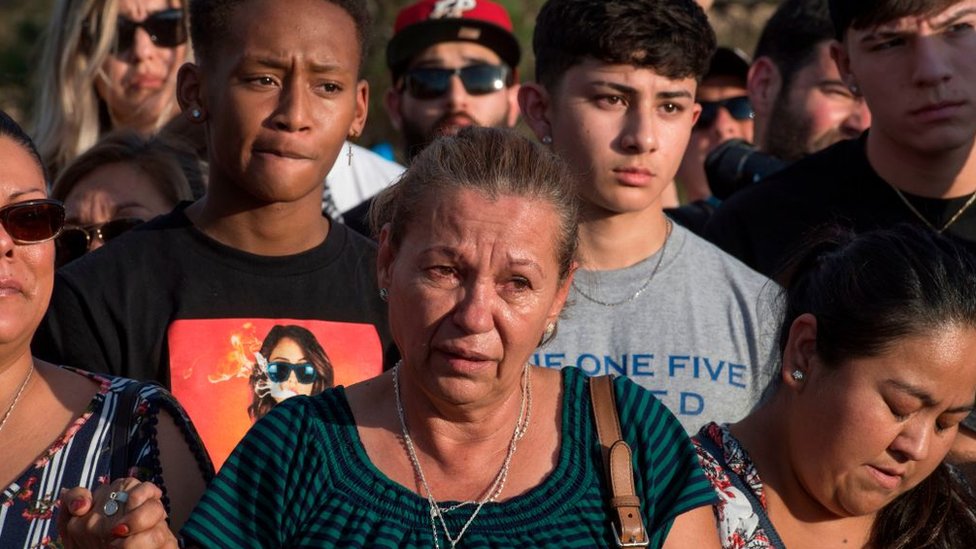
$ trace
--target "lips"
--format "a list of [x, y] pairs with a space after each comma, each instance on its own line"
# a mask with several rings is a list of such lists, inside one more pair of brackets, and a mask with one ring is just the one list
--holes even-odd
[[23, 287], [20, 282], [12, 278], [0, 278], [0, 297], [5, 296], [23, 294]]
[[304, 153], [292, 148], [262, 145], [253, 147], [253, 152], [257, 154], [295, 160], [311, 160], [312, 156]]
[[945, 102], [931, 103], [911, 111], [909, 114], [916, 119], [927, 122], [934, 122], [954, 118], [965, 103], [960, 101], [956, 102], [943, 101]]
[[141, 75], [137, 75], [128, 82], [127, 88], [132, 90], [153, 89], [157, 89], [162, 88], [165, 82], [165, 78], [149, 74], [143, 74]]
[[614, 175], [618, 181], [626, 185], [633, 186], [647, 186], [654, 178], [654, 174], [649, 170], [639, 167], [626, 167], [622, 168], [617, 168], [613, 169]]
[[869, 472], [882, 487], [888, 490], [893, 490], [900, 485], [905, 475], [905, 471], [900, 469], [889, 467], [883, 467], [867, 465]]

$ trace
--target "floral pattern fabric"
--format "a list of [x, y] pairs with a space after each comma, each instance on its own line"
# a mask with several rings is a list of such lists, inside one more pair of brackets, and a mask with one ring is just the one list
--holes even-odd
[[[727, 426], [710, 423], [703, 427], [693, 439], [703, 471], [717, 492], [720, 500], [713, 508], [717, 521], [723, 549], [769, 549], [774, 547], [771, 542], [748, 498], [733, 484], [729, 475], [736, 474], [760, 502], [764, 510], [767, 508], [763, 485], [754, 464], [738, 441], [728, 430]], [[706, 437], [722, 449], [727, 468], [701, 446], [701, 441]]]
[[[110, 468], [112, 429], [118, 415], [118, 403], [123, 390], [134, 381], [64, 368], [90, 379], [100, 387], [81, 415], [16, 479], [0, 493], [0, 549], [58, 549], [62, 547], [56, 527], [61, 489], [82, 486], [93, 489], [110, 481]], [[170, 394], [160, 387], [147, 385], [141, 389], [132, 416], [133, 430], [130, 434], [128, 448], [129, 474], [143, 480], [153, 481], [165, 491], [161, 470], [155, 427], [159, 411], [166, 410], [180, 428], [188, 445], [195, 454], [206, 481], [213, 477], [212, 466], [188, 418]]]

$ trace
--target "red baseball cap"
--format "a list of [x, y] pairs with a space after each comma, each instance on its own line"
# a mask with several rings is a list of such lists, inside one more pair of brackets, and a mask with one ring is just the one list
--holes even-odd
[[394, 35], [387, 47], [387, 64], [396, 80], [414, 56], [434, 44], [451, 41], [468, 41], [481, 44], [495, 52], [512, 69], [516, 69], [520, 59], [520, 47], [514, 35], [511, 18], [503, 6], [488, 0], [422, 0], [400, 10], [394, 25]]

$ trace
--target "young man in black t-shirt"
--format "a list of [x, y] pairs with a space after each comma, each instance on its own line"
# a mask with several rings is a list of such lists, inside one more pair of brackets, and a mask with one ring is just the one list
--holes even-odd
[[[185, 65], [179, 73], [178, 98], [186, 118], [205, 128], [209, 160], [209, 188], [204, 198], [149, 223], [59, 271], [49, 312], [34, 342], [34, 353], [53, 362], [140, 379], [154, 379], [169, 387], [189, 412], [218, 467], [263, 408], [290, 396], [321, 390], [327, 382], [346, 385], [376, 375], [395, 353], [375, 278], [375, 247], [370, 241], [321, 215], [322, 183], [347, 138], [361, 133], [366, 118], [368, 86], [359, 76], [370, 24], [364, 2], [333, 3], [316, 0], [282, 3], [265, 0], [190, 2], [191, 28], [197, 63]], [[277, 339], [276, 333], [302, 334]], [[304, 19], [310, 24], [296, 27], [294, 21]]]

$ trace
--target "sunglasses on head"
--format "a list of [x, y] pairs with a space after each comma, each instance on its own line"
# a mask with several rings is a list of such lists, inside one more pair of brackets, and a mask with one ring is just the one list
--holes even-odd
[[714, 124], [719, 112], [719, 108], [725, 108], [735, 120], [742, 121], [754, 118], [754, 112], [747, 96], [738, 96], [716, 101], [701, 101], [699, 102], [702, 107], [701, 113], [695, 125], [695, 129], [708, 129]]
[[282, 383], [288, 380], [293, 371], [297, 381], [301, 384], [310, 384], [317, 380], [317, 373], [313, 365], [309, 362], [294, 364], [286, 362], [269, 362], [266, 367], [266, 372], [270, 380], [275, 383]]
[[145, 20], [138, 22], [120, 16], [117, 22], [116, 51], [120, 53], [127, 52], [133, 47], [136, 29], [141, 27], [148, 34], [150, 39], [155, 46], [173, 48], [186, 42], [188, 37], [184, 17], [184, 11], [180, 8], [173, 8], [152, 13]]
[[502, 90], [510, 84], [511, 73], [507, 66], [503, 65], [475, 64], [460, 68], [449, 68], [421, 67], [408, 70], [403, 77], [403, 88], [413, 97], [417, 99], [436, 99], [446, 94], [450, 88], [450, 82], [453, 75], [458, 75], [468, 95], [483, 95], [492, 93]]
[[57, 263], [59, 267], [74, 260], [89, 252], [93, 240], [98, 239], [105, 243], [143, 223], [144, 220], [137, 218], [120, 218], [103, 223], [83, 226], [66, 226], [56, 240]]
[[44, 242], [58, 236], [64, 225], [65, 211], [63, 205], [60, 201], [48, 199], [40, 199], [9, 204], [0, 208], [0, 224], [16, 244], [32, 244]]

